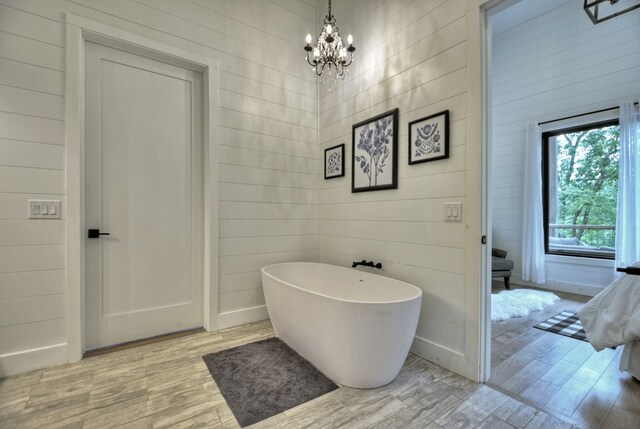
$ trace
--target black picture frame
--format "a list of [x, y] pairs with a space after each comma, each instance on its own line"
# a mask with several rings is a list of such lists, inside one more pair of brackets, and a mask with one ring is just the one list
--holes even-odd
[[[449, 158], [449, 110], [445, 110], [413, 121], [408, 124], [408, 163], [409, 165]], [[426, 139], [421, 138], [421, 135], [416, 136], [415, 134], [425, 130], [428, 126]], [[434, 144], [440, 149], [436, 152], [432, 151]], [[444, 138], [440, 134], [440, 130], [443, 130]], [[418, 145], [427, 143], [427, 146]]]
[[[345, 176], [345, 145], [344, 143], [325, 149], [324, 154], [324, 179], [326, 180]], [[337, 166], [338, 168], [338, 174], [334, 173], [332, 174], [329, 170]], [[328, 158], [333, 156], [335, 154], [339, 154], [339, 159], [334, 159], [332, 160]]]
[[[351, 158], [352, 164], [352, 193], [374, 191], [390, 189], [397, 189], [398, 163], [398, 125], [399, 109], [397, 108], [360, 122], [352, 126], [352, 154]], [[382, 149], [376, 160], [375, 170], [371, 171], [371, 165], [374, 160], [375, 151], [373, 147], [376, 132], [384, 132], [383, 137], [386, 141], [383, 146], [378, 147]], [[389, 165], [387, 161], [390, 157], [390, 171], [386, 169]], [[366, 141], [370, 144], [369, 149], [362, 149], [367, 146]], [[391, 124], [391, 130], [387, 129]], [[372, 130], [369, 125], [374, 126]]]

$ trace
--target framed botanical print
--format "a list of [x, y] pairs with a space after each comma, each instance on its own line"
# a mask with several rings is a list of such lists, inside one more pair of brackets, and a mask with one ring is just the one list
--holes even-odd
[[397, 171], [398, 119], [399, 111], [397, 108], [353, 125], [352, 132], [352, 192], [362, 192], [397, 188]]
[[408, 144], [409, 150], [408, 164], [414, 164], [448, 158], [449, 156], [449, 110], [440, 112], [409, 123], [409, 140]]
[[345, 176], [345, 163], [344, 158], [345, 144], [341, 144], [336, 146], [325, 149], [324, 154], [324, 179], [330, 179]]

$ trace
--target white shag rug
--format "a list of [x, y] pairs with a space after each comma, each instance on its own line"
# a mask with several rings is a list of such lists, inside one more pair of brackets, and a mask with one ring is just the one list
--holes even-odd
[[554, 293], [528, 289], [515, 289], [513, 290], [507, 290], [491, 295], [492, 300], [491, 307], [491, 321], [500, 321], [515, 317], [523, 317], [534, 311], [539, 311], [561, 300]]

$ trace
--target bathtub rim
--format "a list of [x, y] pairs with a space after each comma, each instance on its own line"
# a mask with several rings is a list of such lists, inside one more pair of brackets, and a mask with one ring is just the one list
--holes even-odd
[[310, 290], [281, 279], [265, 271], [266, 270], [271, 267], [282, 265], [305, 264], [321, 265], [349, 270], [349, 268], [337, 265], [315, 262], [283, 262], [281, 263], [271, 264], [261, 268], [261, 273], [276, 281], [280, 282], [296, 289], [315, 295], [332, 300], [348, 303], [359, 304], [376, 305], [399, 304], [409, 302], [417, 299], [421, 299], [423, 292], [419, 287], [413, 284], [378, 274], [359, 271], [358, 272], [365, 275], [381, 277], [390, 280], [410, 286], [416, 290], [417, 294], [411, 298], [389, 301], [362, 301], [339, 298]]

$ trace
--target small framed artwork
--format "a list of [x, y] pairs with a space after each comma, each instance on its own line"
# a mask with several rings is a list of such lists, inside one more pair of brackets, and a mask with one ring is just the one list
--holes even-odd
[[345, 174], [345, 166], [344, 157], [345, 145], [341, 144], [324, 150], [324, 161], [325, 165], [324, 174], [324, 179], [330, 179], [339, 177], [343, 177]]
[[414, 164], [442, 159], [449, 158], [449, 110], [440, 112], [409, 123], [409, 155], [408, 159], [410, 164]]
[[390, 189], [397, 189], [397, 171], [398, 119], [399, 111], [397, 108], [353, 125], [352, 132], [352, 193]]

